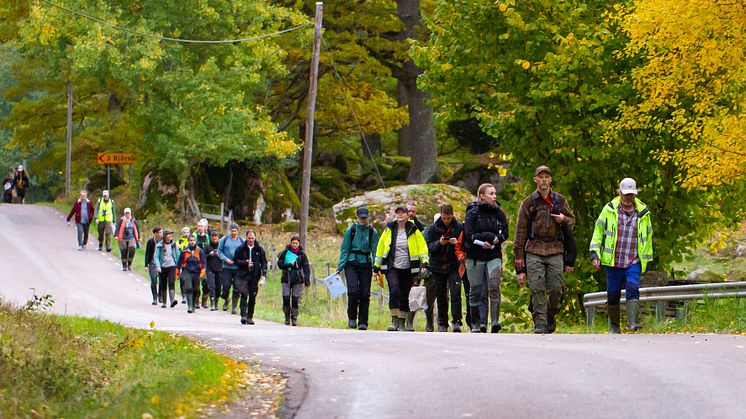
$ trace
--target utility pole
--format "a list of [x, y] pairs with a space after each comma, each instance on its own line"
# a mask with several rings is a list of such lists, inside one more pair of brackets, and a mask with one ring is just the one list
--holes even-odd
[[318, 70], [322, 30], [323, 2], [316, 2], [313, 48], [310, 70], [310, 77], [306, 120], [305, 133], [304, 155], [302, 179], [300, 226], [299, 238], [302, 246], [306, 247], [306, 241], [309, 211], [311, 169], [312, 161], [314, 130], [314, 120], [316, 96], [317, 92]]
[[68, 80], [68, 99], [67, 122], [67, 138], [66, 161], [65, 195], [66, 198], [69, 197], [71, 188], [71, 159], [72, 137], [72, 124], [73, 102], [73, 91], [72, 82]]

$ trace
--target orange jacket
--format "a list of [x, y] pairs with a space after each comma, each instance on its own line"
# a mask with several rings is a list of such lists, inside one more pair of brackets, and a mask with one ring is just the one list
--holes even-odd
[[456, 243], [455, 248], [455, 253], [457, 258], [460, 263], [458, 272], [460, 277], [463, 277], [465, 272], [465, 260], [467, 256], [466, 251], [463, 245], [463, 230], [459, 236]]
[[201, 278], [205, 276], [206, 268], [206, 263], [204, 251], [198, 246], [192, 251], [188, 246], [182, 250], [177, 261], [176, 272], [177, 277], [180, 275], [181, 271], [188, 267], [192, 268], [191, 271], [197, 266], [199, 267], [199, 277]]
[[[118, 226], [116, 229], [116, 236], [118, 240], [122, 240], [125, 226], [125, 221], [123, 217], [122, 217]], [[140, 242], [139, 234], [139, 230], [136, 222], [133, 216], [132, 220], [134, 237], [136, 242]]]

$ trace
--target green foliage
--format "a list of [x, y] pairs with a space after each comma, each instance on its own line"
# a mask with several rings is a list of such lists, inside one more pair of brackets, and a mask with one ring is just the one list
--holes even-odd
[[[422, 87], [434, 94], [434, 102], [442, 117], [453, 119], [478, 118], [483, 130], [501, 141], [497, 152], [509, 154], [511, 171], [524, 179], [530, 179], [536, 166], [547, 163], [553, 170], [553, 188], [567, 196], [577, 217], [576, 235], [580, 252], [576, 271], [567, 282], [565, 303], [576, 308], [575, 315], [580, 317], [578, 294], [597, 290], [603, 279], [590, 268], [587, 246], [595, 220], [603, 205], [615, 196], [619, 181], [626, 176], [634, 177], [642, 188], [640, 198], [649, 205], [653, 217], [655, 266], [664, 271], [689, 248], [703, 239], [724, 215], [721, 211], [725, 189], [713, 193], [693, 192], [682, 187], [676, 180], [681, 174], [680, 168], [655, 160], [654, 154], [663, 150], [674, 150], [678, 147], [672, 138], [643, 130], [616, 131], [614, 136], [608, 136], [608, 125], [617, 117], [619, 104], [634, 99], [634, 89], [629, 76], [636, 63], [633, 59], [618, 57], [628, 39], [606, 15], [613, 10], [613, 4], [603, 1], [502, 1], [497, 3], [481, 0], [465, 2], [440, 1], [428, 23], [432, 36], [427, 46], [415, 46], [411, 52], [425, 72], [420, 81]], [[533, 190], [533, 184], [527, 182], [514, 198], [521, 199]], [[588, 280], [592, 273], [597, 280]]]

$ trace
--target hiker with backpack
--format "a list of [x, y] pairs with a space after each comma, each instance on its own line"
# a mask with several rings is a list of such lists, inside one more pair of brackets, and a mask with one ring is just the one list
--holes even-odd
[[277, 266], [282, 270], [282, 274], [281, 278], [282, 286], [283, 310], [285, 315], [285, 325], [297, 326], [297, 321], [299, 313], [299, 301], [302, 295], [303, 290], [303, 286], [310, 287], [310, 265], [306, 254], [300, 244], [300, 239], [297, 237], [292, 237], [289, 244], [278, 256]]
[[348, 228], [345, 232], [341, 247], [337, 273], [344, 271], [348, 289], [348, 327], [367, 331], [372, 277], [372, 260], [375, 254], [379, 238], [379, 234], [368, 221], [369, 212], [366, 207], [362, 206], [356, 210], [357, 222]]
[[528, 281], [531, 297], [531, 303], [535, 334], [553, 333], [556, 329], [556, 316], [559, 312], [563, 293], [563, 272], [572, 272], [576, 253], [572, 231], [574, 216], [565, 197], [551, 189], [552, 178], [550, 169], [546, 166], [540, 166], [535, 170], [534, 181], [537, 189], [522, 201], [518, 215], [514, 242], [515, 266], [518, 284], [522, 286]]
[[205, 257], [204, 252], [196, 243], [196, 238], [193, 236], [189, 236], [187, 242], [187, 246], [181, 250], [177, 263], [176, 274], [183, 282], [182, 292], [186, 294], [187, 308], [187, 313], [194, 313], [195, 309], [195, 290], [199, 289], [201, 280], [204, 276], [205, 272]]
[[428, 281], [431, 285], [432, 291], [428, 292], [426, 316], [426, 331], [430, 332], [434, 331], [433, 322], [433, 306], [437, 297], [438, 311], [438, 332], [448, 332], [448, 319], [449, 293], [450, 299], [453, 332], [461, 332], [462, 309], [461, 304], [461, 279], [458, 272], [460, 263], [456, 255], [455, 250], [458, 239], [462, 231], [461, 225], [454, 216], [453, 207], [449, 204], [442, 204], [440, 208], [440, 217], [427, 229], [425, 236], [429, 252], [431, 277]]
[[140, 241], [139, 228], [130, 208], [125, 208], [124, 213], [119, 222], [115, 231], [115, 236], [119, 243], [120, 253], [123, 271], [132, 271], [131, 265], [135, 255], [136, 249], [140, 247]]
[[407, 206], [401, 205], [395, 208], [396, 220], [388, 223], [378, 242], [373, 270], [377, 273], [382, 272], [386, 274], [389, 290], [389, 307], [392, 319], [392, 325], [386, 330], [391, 331], [405, 330], [414, 332], [414, 319], [416, 312], [411, 312], [409, 305], [409, 294], [413, 284], [419, 284], [420, 279], [426, 275], [428, 271], [429, 256], [426, 242], [423, 235], [413, 221], [409, 219]]
[[223, 266], [218, 254], [219, 240], [219, 233], [216, 231], [212, 231], [210, 235], [210, 242], [205, 249], [207, 256], [206, 278], [210, 299], [210, 311], [217, 311], [218, 300], [221, 294]]
[[160, 294], [158, 287], [158, 274], [155, 263], [155, 250], [157, 245], [163, 238], [163, 233], [161, 227], [156, 226], [152, 230], [153, 237], [147, 241], [145, 254], [144, 265], [147, 269], [151, 280], [151, 285], [150, 285], [152, 297], [153, 298], [152, 305], [156, 305], [159, 303], [165, 303], [165, 295]]
[[471, 313], [473, 333], [487, 333], [486, 314], [483, 303], [489, 298], [489, 310], [491, 325], [490, 332], [497, 333], [502, 329], [499, 321], [500, 301], [500, 292], [502, 273], [502, 256], [501, 245], [509, 238], [508, 223], [507, 218], [497, 201], [496, 187], [488, 182], [479, 186], [477, 193], [478, 201], [468, 210], [465, 218], [463, 243], [467, 253], [465, 264], [470, 284], [469, 304]]
[[166, 293], [168, 293], [171, 309], [178, 304], [175, 295], [176, 268], [180, 253], [178, 246], [173, 240], [173, 232], [166, 229], [163, 233], [163, 239], [156, 244], [155, 255], [153, 261], [159, 276], [159, 292], [162, 298], [162, 308], [166, 308]]
[[240, 297], [240, 307], [241, 323], [252, 325], [254, 324], [253, 318], [259, 286], [265, 283], [268, 265], [267, 257], [265, 251], [256, 239], [256, 234], [254, 230], [247, 230], [245, 237], [245, 241], [236, 249], [233, 259], [237, 268], [237, 273], [234, 293], [238, 290]]

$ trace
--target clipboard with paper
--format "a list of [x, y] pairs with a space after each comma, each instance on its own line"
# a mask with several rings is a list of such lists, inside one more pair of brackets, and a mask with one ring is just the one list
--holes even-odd
[[332, 297], [335, 299], [347, 293], [347, 288], [343, 282], [338, 274], [334, 273], [323, 280], [323, 281]]

